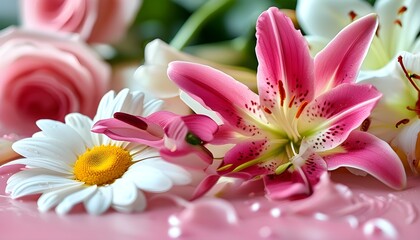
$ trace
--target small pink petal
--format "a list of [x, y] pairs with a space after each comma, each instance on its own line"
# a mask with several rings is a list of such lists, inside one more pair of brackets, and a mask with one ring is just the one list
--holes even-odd
[[190, 115], [182, 117], [182, 119], [187, 127], [189, 131], [201, 139], [202, 141], [207, 142], [211, 141], [214, 137], [214, 135], [218, 129], [218, 126], [215, 121], [214, 121], [209, 117], [202, 115], [192, 114], [194, 115]]
[[193, 194], [193, 196], [191, 200], [195, 200], [195, 199], [199, 198], [205, 194], [216, 184], [220, 177], [219, 175], [209, 175], [200, 182]]
[[346, 152], [329, 155], [324, 157], [325, 161], [327, 162], [328, 170], [334, 170], [340, 167], [346, 167], [355, 168], [367, 172], [390, 187], [396, 189], [401, 189], [405, 187], [406, 183], [406, 176], [404, 168], [398, 156], [387, 143], [368, 133], [357, 131], [353, 131], [342, 145], [342, 147]]
[[374, 14], [370, 14], [355, 21], [342, 30], [321, 52], [316, 55], [315, 62], [316, 96], [334, 87], [343, 83], [349, 83], [354, 82], [356, 78], [361, 65], [366, 55], [378, 25], [377, 16]]
[[[163, 129], [160, 130], [160, 133], [156, 134], [156, 128], [154, 132], [148, 131], [147, 127], [150, 125], [144, 121], [142, 122], [146, 125], [139, 129], [140, 123], [135, 125], [113, 118], [111, 119], [107, 119], [101, 120], [94, 124], [91, 130], [92, 132], [104, 134], [112, 139], [122, 141], [136, 142], [139, 143], [154, 147], [159, 147], [163, 146]], [[145, 127], [146, 129], [141, 129]]]

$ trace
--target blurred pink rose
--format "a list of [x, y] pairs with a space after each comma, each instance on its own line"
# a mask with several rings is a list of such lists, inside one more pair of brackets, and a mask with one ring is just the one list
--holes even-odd
[[0, 32], [0, 134], [6, 132], [13, 132], [19, 135], [29, 135], [36, 131], [35, 120], [43, 118], [63, 120], [65, 115], [71, 112], [78, 112], [90, 116], [94, 115], [99, 101], [104, 93], [109, 89], [110, 75], [110, 67], [104, 62], [85, 44], [76, 37], [69, 35], [53, 35], [9, 28]]
[[90, 43], [110, 43], [118, 41], [125, 33], [127, 28], [134, 18], [142, 2], [141, 0], [22, 0], [20, 5], [22, 22], [23, 26], [32, 29], [69, 32], [80, 34], [81, 38]]

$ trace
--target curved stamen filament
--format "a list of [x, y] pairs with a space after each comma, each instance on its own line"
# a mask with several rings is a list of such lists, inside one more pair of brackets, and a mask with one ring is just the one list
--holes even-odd
[[420, 76], [416, 74], [410, 74], [407, 70], [404, 65], [402, 56], [399, 56], [398, 59], [398, 61], [406, 77], [409, 81], [411, 85], [415, 88], [418, 93], [420, 93], [420, 89], [417, 84], [413, 81], [413, 77], [415, 79], [420, 79]]

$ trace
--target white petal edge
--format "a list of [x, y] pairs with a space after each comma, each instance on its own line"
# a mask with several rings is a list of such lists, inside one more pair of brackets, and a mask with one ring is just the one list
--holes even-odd
[[94, 194], [97, 190], [97, 186], [93, 185], [82, 189], [82, 190], [77, 191], [67, 196], [59, 203], [55, 209], [56, 213], [60, 215], [62, 215], [66, 214], [77, 204], [82, 202]]

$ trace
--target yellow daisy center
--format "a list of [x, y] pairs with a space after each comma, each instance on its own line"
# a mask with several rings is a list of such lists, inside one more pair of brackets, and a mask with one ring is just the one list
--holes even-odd
[[100, 145], [102, 146], [96, 146], [91, 149], [87, 149], [86, 152], [79, 156], [74, 166], [74, 175], [77, 180], [90, 185], [103, 185], [110, 184], [123, 175], [132, 163], [132, 157], [128, 151], [120, 147], [108, 145], [108, 146]]

